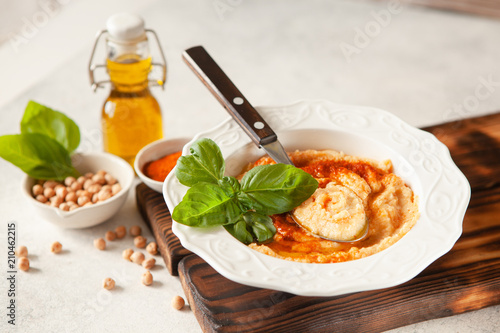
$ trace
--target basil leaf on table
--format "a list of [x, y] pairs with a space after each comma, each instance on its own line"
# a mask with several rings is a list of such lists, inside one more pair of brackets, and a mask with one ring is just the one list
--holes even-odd
[[218, 181], [223, 178], [225, 167], [224, 159], [220, 150], [216, 143], [209, 139], [204, 138], [196, 141], [190, 148], [191, 155], [187, 156], [181, 156], [178, 161], [176, 166], [175, 173], [180, 183], [186, 186], [192, 186], [198, 183], [203, 182], [217, 184]]
[[262, 214], [269, 215], [284, 213], [293, 209], [311, 196], [318, 186], [318, 182], [308, 173], [291, 165], [278, 164], [272, 165], [265, 165], [254, 167], [245, 174], [241, 181], [241, 193], [237, 196], [244, 206], [254, 210]]
[[0, 137], [0, 156], [11, 163], [18, 167], [31, 177], [38, 179], [47, 179], [62, 180], [68, 176], [78, 177], [80, 173], [72, 166], [70, 156], [67, 150], [55, 140], [45, 135], [36, 133], [26, 133], [15, 135], [5, 135]]
[[189, 226], [208, 227], [227, 224], [235, 221], [242, 212], [239, 206], [235, 200], [228, 196], [226, 192], [217, 185], [209, 183], [198, 183], [190, 188], [186, 193], [183, 199], [173, 210], [172, 217], [175, 221]]
[[34, 133], [43, 134], [57, 141], [70, 153], [74, 151], [79, 146], [80, 140], [80, 132], [78, 127], [74, 121], [62, 113], [30, 100], [25, 110], [21, 123], [21, 134]]

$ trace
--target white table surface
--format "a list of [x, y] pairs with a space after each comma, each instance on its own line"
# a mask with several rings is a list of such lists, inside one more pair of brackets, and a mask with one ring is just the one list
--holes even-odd
[[[390, 22], [373, 33], [366, 45], [355, 44], [357, 30], [375, 26], [374, 13], [389, 9], [385, 2], [342, 1], [258, 0], [171, 1], [95, 0], [51, 1], [52, 6], [59, 5], [50, 19], [22, 44], [13, 43], [12, 35], [0, 45], [0, 135], [17, 133], [26, 102], [32, 99], [66, 113], [78, 123], [83, 133], [80, 151], [101, 150], [100, 109], [107, 92], [103, 90], [94, 95], [89, 86], [86, 67], [95, 32], [103, 28], [106, 18], [114, 12], [130, 11], [139, 13], [159, 35], [167, 57], [169, 68], [166, 90], [153, 89], [163, 109], [165, 137], [189, 136], [218, 124], [227, 114], [181, 60], [181, 52], [191, 46], [203, 44], [254, 105], [282, 105], [301, 99], [325, 99], [340, 103], [376, 106], [390, 111], [414, 126], [424, 126], [489, 113], [500, 110], [500, 21], [485, 18], [405, 6], [399, 12], [390, 15]], [[142, 269], [121, 259], [121, 250], [132, 245], [132, 238], [109, 243], [109, 249], [101, 253], [93, 247], [93, 240], [119, 225], [141, 225], [148, 239], [152, 237], [136, 209], [134, 192], [130, 193], [127, 203], [115, 217], [97, 227], [80, 230], [62, 230], [37, 217], [21, 195], [20, 186], [22, 171], [0, 159], [0, 202], [1, 222], [0, 239], [1, 277], [0, 281], [2, 315], [0, 331], [39, 332], [199, 332], [200, 328], [193, 314], [188, 308], [178, 312], [170, 307], [170, 299], [177, 294], [184, 296], [178, 278], [169, 275], [160, 257], [158, 266], [152, 272], [156, 282], [149, 288], [140, 284]], [[477, 311], [402, 327], [390, 332], [500, 332], [500, 307], [496, 306]], [[8, 221], [16, 221], [18, 243], [28, 246], [32, 269], [17, 274], [16, 327], [7, 324], [5, 308], [8, 304], [6, 275], [7, 247], [7, 226]], [[43, 9], [35, 6], [23, 13], [23, 9], [9, 7], [11, 2], [0, 0], [0, 17], [21, 28]], [[107, 276], [114, 277], [119, 287], [111, 292], [105, 292], [100, 283]], [[53, 241], [62, 242], [65, 252], [54, 256], [48, 249]], [[341, 48], [348, 44], [361, 47], [348, 60]]]

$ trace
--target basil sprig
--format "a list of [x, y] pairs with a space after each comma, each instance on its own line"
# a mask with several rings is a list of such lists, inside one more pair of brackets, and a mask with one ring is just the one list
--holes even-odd
[[180, 203], [174, 209], [172, 218], [179, 223], [195, 227], [209, 227], [221, 225], [231, 234], [241, 242], [248, 244], [254, 241], [263, 242], [272, 238], [276, 230], [269, 215], [284, 213], [293, 209], [311, 196], [318, 186], [318, 182], [309, 174], [302, 170], [290, 165], [278, 164], [257, 166], [246, 173], [240, 182], [234, 177], [224, 176], [225, 162], [221, 152], [216, 143], [209, 139], [204, 138], [196, 141], [191, 147], [190, 151], [191, 155], [180, 157], [175, 168], [175, 174], [181, 184], [190, 187]]
[[79, 176], [78, 171], [73, 167], [70, 155], [78, 146], [80, 142], [80, 132], [78, 126], [64, 114], [32, 101], [27, 104], [21, 123], [21, 134], [0, 136], [0, 157], [15, 165], [31, 177], [38, 179], [45, 179], [62, 180], [68, 176]]

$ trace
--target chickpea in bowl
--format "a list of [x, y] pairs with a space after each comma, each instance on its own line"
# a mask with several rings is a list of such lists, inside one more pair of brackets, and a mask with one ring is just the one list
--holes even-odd
[[134, 179], [134, 171], [126, 161], [112, 154], [100, 152], [72, 155], [72, 163], [82, 176], [77, 179], [70, 177], [66, 178], [64, 182], [46, 181], [41, 182], [26, 175], [22, 185], [23, 193], [35, 208], [39, 216], [52, 223], [64, 228], [84, 228], [97, 225], [112, 217], [123, 206]]

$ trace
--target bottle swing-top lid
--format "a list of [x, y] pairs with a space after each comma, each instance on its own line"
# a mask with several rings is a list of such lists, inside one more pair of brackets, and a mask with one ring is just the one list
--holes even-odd
[[119, 43], [135, 43], [140, 41], [146, 39], [145, 24], [143, 19], [139, 16], [134, 14], [128, 13], [119, 13], [113, 15], [109, 17], [106, 23], [106, 27], [108, 32], [108, 40]]

